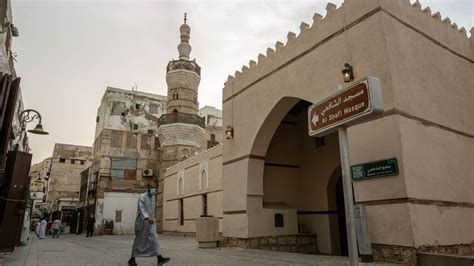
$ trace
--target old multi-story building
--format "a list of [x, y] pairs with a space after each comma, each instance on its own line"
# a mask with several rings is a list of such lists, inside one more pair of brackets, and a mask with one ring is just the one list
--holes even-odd
[[[62, 221], [68, 228], [73, 222], [72, 217], [78, 204], [79, 198], [81, 176], [81, 172], [91, 165], [92, 151], [92, 147], [56, 143], [54, 147], [53, 154], [51, 161], [49, 180], [47, 185], [48, 187], [46, 198], [46, 203], [52, 213], [52, 217], [60, 217]], [[67, 227], [65, 231], [69, 232]]]
[[138, 195], [144, 192], [144, 184], [156, 178], [159, 172], [159, 140], [154, 135], [157, 129], [157, 122], [160, 116], [165, 112], [166, 100], [165, 96], [156, 95], [135, 90], [126, 90], [108, 87], [105, 92], [97, 112], [94, 148], [93, 163], [89, 170], [83, 173], [82, 187], [88, 192], [82, 192], [80, 208], [84, 206], [87, 217], [91, 212], [95, 214], [98, 233], [102, 233], [105, 222], [114, 221], [114, 233], [119, 234], [132, 233]]
[[222, 112], [223, 111], [211, 106], [205, 106], [199, 109], [199, 116], [204, 117], [205, 119], [206, 136], [205, 137], [202, 146], [203, 147], [211, 148], [217, 145], [223, 141], [222, 126]]
[[47, 206], [45, 206], [46, 193], [47, 189], [48, 180], [50, 175], [50, 171], [51, 163], [52, 158], [47, 158], [42, 161], [31, 166], [30, 173], [31, 180], [30, 181], [30, 201], [32, 211], [31, 213], [32, 221], [34, 218], [39, 219], [43, 215], [47, 215]]

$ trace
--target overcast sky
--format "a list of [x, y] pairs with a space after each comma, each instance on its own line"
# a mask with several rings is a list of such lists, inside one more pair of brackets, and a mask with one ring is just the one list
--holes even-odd
[[[178, 58], [179, 28], [183, 21], [183, 13], [188, 12], [188, 23], [191, 27], [191, 58], [195, 58], [203, 70], [199, 93], [200, 106], [209, 105], [221, 108], [222, 87], [228, 76], [238, 70], [251, 59], [256, 60], [258, 54], [266, 51], [267, 47], [274, 47], [277, 40], [285, 43], [288, 31], [299, 32], [299, 25], [303, 21], [311, 25], [314, 12], [324, 15], [327, 2], [322, 0], [301, 1], [103, 1], [57, 0], [53, 1], [31, 0], [12, 0], [13, 20], [21, 35], [13, 40], [13, 51], [17, 53], [16, 71], [22, 79], [21, 84], [25, 108], [34, 108], [42, 114], [44, 128], [51, 133], [47, 136], [30, 135], [34, 163], [51, 156], [54, 143], [65, 143], [92, 146], [94, 136], [96, 111], [106, 87], [110, 86], [129, 89], [136, 83], [140, 91], [166, 95], [165, 69], [169, 60]], [[474, 0], [421, 0], [422, 7], [429, 5], [432, 11], [438, 11], [469, 31], [474, 23]], [[331, 1], [339, 6], [342, 0]]]

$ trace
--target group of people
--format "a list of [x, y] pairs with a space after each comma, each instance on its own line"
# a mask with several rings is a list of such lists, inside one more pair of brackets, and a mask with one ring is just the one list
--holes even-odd
[[52, 227], [48, 228], [48, 223], [44, 217], [43, 217], [39, 223], [37, 223], [36, 228], [36, 234], [39, 239], [43, 239], [47, 236], [46, 235], [50, 228], [54, 239], [55, 238], [59, 238], [59, 234], [60, 230], [61, 222], [60, 220], [56, 218], [53, 222], [52, 220], [51, 226]]
[[[135, 222], [135, 237], [132, 248], [131, 257], [128, 262], [128, 266], [136, 266], [137, 264], [135, 258], [138, 257], [157, 257], [157, 261], [159, 266], [171, 260], [170, 258], [164, 257], [160, 254], [160, 249], [155, 222], [155, 199], [157, 183], [153, 182], [147, 184], [147, 191], [139, 196], [137, 214]], [[37, 235], [40, 239], [44, 239], [46, 234], [47, 224], [48, 224], [44, 218], [37, 224], [36, 231]], [[92, 214], [87, 221], [87, 237], [92, 237], [94, 229], [95, 219]], [[53, 231], [53, 238], [58, 238], [59, 234], [61, 221], [59, 219], [55, 219], [52, 223], [51, 228]]]

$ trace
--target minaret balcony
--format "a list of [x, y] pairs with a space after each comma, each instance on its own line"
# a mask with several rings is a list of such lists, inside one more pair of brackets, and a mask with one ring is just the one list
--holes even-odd
[[171, 112], [173, 113], [163, 114], [158, 120], [158, 126], [176, 123], [180, 123], [187, 124], [196, 125], [200, 127], [205, 129], [205, 118], [194, 114], [190, 114], [177, 112]]
[[177, 59], [179, 60], [173, 60], [168, 63], [167, 68], [167, 74], [169, 71], [178, 70], [185, 70], [192, 71], [199, 75], [199, 77], [201, 73], [201, 69], [199, 65], [194, 61], [187, 60], [181, 59]]

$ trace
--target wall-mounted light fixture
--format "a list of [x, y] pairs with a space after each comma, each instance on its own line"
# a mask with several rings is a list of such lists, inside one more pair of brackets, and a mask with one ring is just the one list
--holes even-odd
[[352, 66], [345, 62], [343, 70], [341, 71], [343, 75], [344, 82], [346, 83], [350, 82], [354, 80], [353, 70]]
[[226, 132], [225, 130], [226, 139], [232, 139], [234, 136], [234, 130], [232, 126], [228, 125], [227, 128]]
[[12, 36], [14, 37], [18, 37], [19, 35], [19, 31], [17, 27], [13, 24], [9, 22], [7, 22], [2, 25], [2, 29], [0, 32], [1, 33], [5, 33], [6, 31], [6, 29], [3, 29], [4, 28], [10, 29], [11, 31]]
[[44, 130], [42, 125], [42, 121], [40, 113], [35, 110], [31, 109], [28, 109], [23, 111], [19, 114], [20, 127], [22, 132], [26, 130], [26, 124], [34, 120], [34, 119], [38, 119], [39, 121], [35, 128], [31, 130], [27, 130], [28, 132], [36, 134], [45, 135], [50, 134]]

